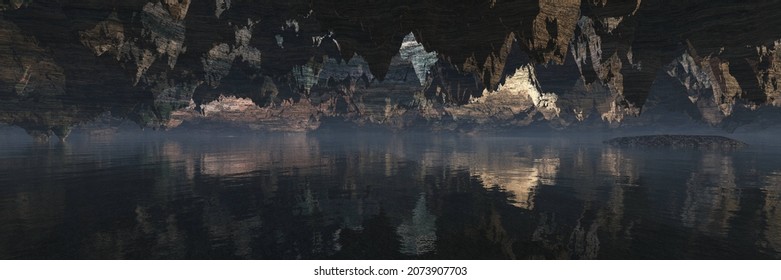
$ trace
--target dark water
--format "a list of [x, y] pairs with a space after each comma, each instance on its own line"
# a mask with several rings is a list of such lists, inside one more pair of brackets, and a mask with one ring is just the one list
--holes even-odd
[[67, 144], [37, 145], [7, 142], [0, 144], [0, 258], [91, 259], [185, 258], [206, 259], [395, 259], [399, 258], [444, 259], [661, 259], [781, 258], [781, 149], [758, 146], [738, 152], [618, 149], [601, 145], [597, 140], [481, 137], [434, 135], [328, 136], [284, 135], [265, 137], [194, 137], [145, 138], [124, 140], [76, 138]]

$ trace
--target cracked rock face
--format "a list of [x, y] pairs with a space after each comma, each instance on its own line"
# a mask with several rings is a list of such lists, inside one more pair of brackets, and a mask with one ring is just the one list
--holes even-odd
[[65, 79], [63, 70], [52, 58], [50, 53], [38, 43], [34, 37], [24, 35], [23, 31], [11, 22], [0, 20], [0, 56], [2, 60], [0, 64], [0, 92], [7, 97], [17, 97], [21, 99], [27, 99], [42, 95], [51, 96], [65, 95]]
[[763, 46], [757, 47], [758, 61], [758, 71], [757, 71], [760, 88], [767, 96], [767, 103], [776, 107], [781, 107], [781, 84], [779, 84], [781, 77], [781, 40], [777, 40], [770, 44]]
[[673, 77], [678, 79], [686, 89], [688, 98], [699, 108], [702, 113], [704, 120], [711, 124], [715, 125], [721, 122], [726, 117], [731, 115], [737, 99], [741, 93], [741, 88], [734, 76], [730, 75], [729, 62], [722, 62], [718, 57], [694, 58], [686, 53], [679, 58], [669, 67], [668, 74]]
[[540, 50], [545, 61], [552, 61], [559, 64], [563, 63], [568, 47], [574, 36], [577, 21], [579, 17], [581, 0], [540, 0], [539, 3], [540, 12], [533, 21], [533, 36], [528, 44], [531, 50]]
[[[672, 2], [656, 0], [600, 1], [565, 0], [473, 1], [408, 0], [357, 4], [338, 1], [139, 0], [116, 2], [85, 0], [13, 0], [0, 4], [0, 64], [1, 121], [47, 135], [89, 121], [106, 112], [148, 127], [175, 127], [213, 122], [242, 123], [241, 127], [264, 130], [310, 130], [333, 120], [401, 129], [411, 127], [458, 130], [477, 128], [512, 128], [544, 125], [559, 129], [582, 127], [616, 127], [648, 124], [668, 113], [683, 116], [681, 121], [733, 129], [774, 114], [781, 104], [779, 87], [781, 30], [781, 4], [693, 0]], [[19, 107], [26, 114], [13, 114], [13, 106]], [[753, 10], [751, 18], [735, 16]]]

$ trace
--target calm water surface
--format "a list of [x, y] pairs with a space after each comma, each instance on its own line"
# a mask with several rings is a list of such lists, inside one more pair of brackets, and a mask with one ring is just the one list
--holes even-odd
[[191, 259], [407, 259], [660, 259], [781, 258], [781, 149], [760, 145], [738, 152], [622, 149], [607, 147], [595, 140], [429, 135], [282, 135], [263, 137], [151, 137], [129, 140], [76, 137], [67, 144], [36, 145], [9, 141], [0, 143], [0, 258], [47, 259]]

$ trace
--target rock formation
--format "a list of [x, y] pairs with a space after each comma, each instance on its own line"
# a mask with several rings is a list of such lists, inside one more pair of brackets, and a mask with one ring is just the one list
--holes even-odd
[[171, 129], [187, 123], [242, 123], [237, 126], [263, 130], [316, 130], [320, 123], [334, 121], [394, 128], [423, 127], [444, 130], [508, 128], [543, 125], [559, 129], [588, 126], [605, 127], [647, 125], [665, 114], [680, 116], [678, 122], [724, 127], [727, 131], [777, 115], [781, 100], [779, 87], [781, 30], [781, 2], [622, 0], [578, 1], [525, 0], [349, 2], [341, 1], [141, 0], [125, 1], [65, 0], [11, 1], [0, 5], [0, 121], [45, 135], [91, 121], [103, 113], [135, 121], [139, 126]]

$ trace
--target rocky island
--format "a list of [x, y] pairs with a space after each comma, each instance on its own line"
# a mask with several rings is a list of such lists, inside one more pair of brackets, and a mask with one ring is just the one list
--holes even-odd
[[683, 148], [701, 148], [724, 149], [736, 149], [748, 146], [746, 143], [722, 136], [696, 135], [648, 135], [644, 136], [638, 136], [614, 138], [606, 141], [604, 143], [612, 146], [621, 147], [660, 147]]

